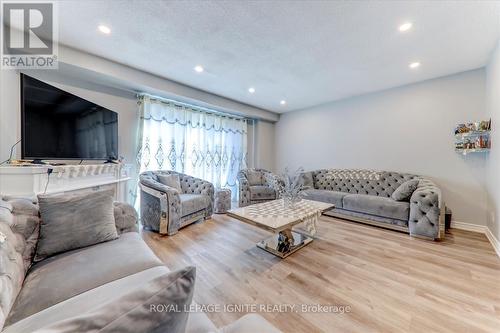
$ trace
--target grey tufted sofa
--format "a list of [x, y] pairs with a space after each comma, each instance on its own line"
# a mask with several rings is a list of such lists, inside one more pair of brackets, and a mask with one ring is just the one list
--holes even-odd
[[[144, 228], [159, 232], [161, 234], [175, 235], [179, 229], [187, 225], [203, 218], [207, 219], [211, 217], [213, 212], [214, 192], [214, 186], [210, 182], [181, 173], [173, 171], [167, 171], [160, 170], [156, 171], [148, 171], [141, 173], [139, 177], [140, 197], [140, 202], [141, 222]], [[173, 174], [179, 175], [181, 188], [182, 192], [159, 182], [157, 174]]]
[[[114, 203], [115, 224], [119, 235], [117, 239], [55, 255], [34, 264], [33, 259], [39, 235], [40, 218], [37, 202], [29, 198], [6, 198], [0, 196], [0, 333], [55, 332], [60, 330], [48, 328], [68, 319], [85, 316], [92, 319], [95, 311], [111, 300], [120, 298], [150, 281], [170, 271], [145, 243], [137, 231], [137, 213], [133, 207], [124, 203]], [[253, 332], [280, 333], [277, 329], [258, 314], [248, 314], [219, 330], [203, 312], [191, 312], [188, 318], [185, 333], [223, 332], [228, 333]], [[66, 333], [71, 329], [67, 326], [63, 329]], [[102, 320], [101, 316], [94, 320]]]
[[[86, 250], [77, 250], [52, 257], [36, 264], [32, 264], [39, 236], [40, 219], [37, 201], [33, 198], [9, 198], [0, 196], [0, 332], [4, 325], [8, 326], [5, 332], [29, 332], [34, 330], [31, 324], [38, 325], [41, 319], [36, 317], [36, 313], [48, 307], [49, 303], [67, 292], [73, 292], [77, 287], [71, 285], [68, 281], [67, 276], [74, 282], [79, 278], [72, 275], [82, 269], [85, 263], [77, 254]], [[128, 242], [121, 236], [133, 234], [137, 235], [137, 214], [132, 206], [124, 203], [114, 202], [114, 212], [116, 229], [121, 238], [105, 243], [109, 245]], [[50, 270], [46, 267], [58, 267], [58, 258], [68, 257], [75, 259], [73, 263], [67, 262], [60, 265], [61, 271]], [[22, 321], [21, 330], [14, 322]], [[45, 310], [45, 315], [50, 316], [50, 311]], [[101, 245], [95, 245], [87, 248], [95, 248]], [[82, 278], [88, 278], [86, 274], [82, 274]], [[97, 275], [103, 273], [96, 269]], [[46, 286], [44, 282], [50, 283]], [[99, 277], [94, 280], [99, 281]], [[61, 312], [61, 309], [55, 311]]]
[[[304, 173], [302, 177], [305, 185], [311, 188], [304, 191], [303, 196], [308, 199], [332, 203], [336, 208], [324, 214], [402, 231], [408, 232], [413, 236], [434, 239], [444, 238], [444, 206], [440, 189], [431, 181], [421, 176], [403, 173], [383, 171], [344, 169], [324, 169]], [[392, 200], [391, 195], [404, 181], [418, 179], [418, 186], [411, 196], [409, 202]]]
[[270, 171], [263, 169], [244, 169], [239, 171], [238, 175], [239, 191], [239, 207], [244, 207], [253, 204], [277, 199], [277, 193], [270, 185], [269, 177], [273, 175]]

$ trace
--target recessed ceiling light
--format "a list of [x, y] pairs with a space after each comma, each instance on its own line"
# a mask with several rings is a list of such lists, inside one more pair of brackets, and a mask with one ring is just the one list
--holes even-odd
[[409, 64], [409, 68], [414, 69], [415, 69], [421, 66], [420, 62], [413, 62]]
[[285, 100], [281, 100], [280, 103], [280, 105], [286, 105], [286, 101]]
[[200, 73], [204, 71], [204, 68], [200, 65], [198, 65], [194, 67], [194, 70], [198, 73]]
[[399, 26], [399, 31], [401, 32], [405, 32], [411, 29], [412, 28], [412, 24], [411, 22], [407, 22]]
[[104, 25], [99, 25], [98, 28], [99, 31], [105, 34], [109, 34], [111, 33], [111, 29], [108, 26]]
[[255, 93], [255, 88], [251, 87], [248, 89], [248, 92], [252, 94]]

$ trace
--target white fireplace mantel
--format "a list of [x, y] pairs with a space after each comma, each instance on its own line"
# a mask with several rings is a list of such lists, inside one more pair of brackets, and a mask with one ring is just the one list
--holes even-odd
[[127, 183], [130, 179], [129, 174], [130, 167], [122, 164], [89, 164], [85, 165], [66, 165], [62, 166], [42, 165], [16, 166], [10, 165], [4, 166], [0, 166], [0, 195], [7, 196], [24, 196], [31, 197], [39, 194], [46, 193], [46, 194], [87, 190], [93, 191], [106, 188], [111, 188], [115, 190], [116, 200], [125, 201], [128, 188]]

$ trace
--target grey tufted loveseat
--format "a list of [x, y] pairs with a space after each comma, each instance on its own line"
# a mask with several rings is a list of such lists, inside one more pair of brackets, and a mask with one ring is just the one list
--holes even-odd
[[270, 177], [273, 174], [269, 171], [264, 169], [243, 169], [238, 172], [239, 196], [239, 207], [244, 207], [253, 204], [277, 199], [277, 194], [270, 184]]
[[[313, 200], [333, 203], [336, 208], [324, 214], [398, 230], [408, 232], [413, 236], [434, 239], [444, 238], [444, 206], [440, 189], [430, 180], [418, 175], [386, 171], [382, 171], [347, 169], [324, 169], [307, 172], [302, 175], [304, 184], [310, 188], [303, 192], [304, 197]], [[408, 201], [397, 201], [392, 199], [391, 194], [404, 182], [413, 179], [419, 180], [418, 186]]]
[[[179, 229], [187, 225], [203, 218], [207, 219], [211, 217], [213, 212], [214, 192], [214, 186], [210, 182], [175, 171], [158, 170], [156, 171], [148, 171], [141, 173], [139, 177], [140, 199], [141, 224], [147, 229], [153, 230], [163, 234], [173, 235], [177, 233]], [[181, 188], [182, 192], [161, 183], [158, 179], [157, 174], [175, 174], [179, 175]]]

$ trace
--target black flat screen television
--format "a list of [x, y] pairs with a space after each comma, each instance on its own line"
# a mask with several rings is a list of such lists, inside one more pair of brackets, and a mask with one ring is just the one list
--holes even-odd
[[118, 158], [118, 114], [110, 110], [21, 73], [21, 103], [22, 133], [21, 142], [23, 159], [51, 160], [56, 159], [100, 159], [113, 160]]

